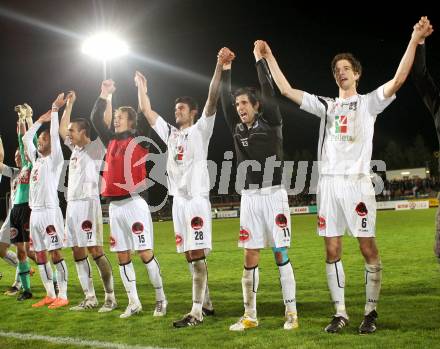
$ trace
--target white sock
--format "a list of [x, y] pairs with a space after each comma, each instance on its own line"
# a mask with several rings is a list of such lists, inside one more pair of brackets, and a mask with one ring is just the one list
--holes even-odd
[[344, 290], [345, 284], [345, 275], [341, 259], [333, 263], [326, 263], [326, 269], [328, 285], [331, 295], [332, 300], [334, 304], [336, 311], [335, 316], [342, 316], [348, 319], [345, 306]]
[[153, 257], [149, 262], [145, 263], [144, 263], [146, 267], [149, 277], [150, 281], [154, 288], [155, 289], [156, 301], [161, 301], [166, 300], [165, 294], [164, 294], [162, 278], [161, 276], [159, 263], [155, 257]]
[[[204, 297], [203, 306], [205, 308], [212, 310], [213, 308], [212, 302], [210, 296], [208, 284], [208, 280], [207, 280]], [[194, 270], [192, 263], [188, 263], [190, 274], [191, 272], [191, 276], [193, 276]]]
[[243, 297], [244, 303], [245, 313], [249, 316], [253, 318], [257, 318], [256, 301], [256, 297], [259, 281], [259, 269], [257, 265], [256, 267], [249, 269], [243, 269], [242, 284]]
[[376, 309], [377, 304], [379, 297], [381, 285], [382, 271], [382, 266], [380, 262], [376, 265], [365, 264], [365, 280], [366, 284], [365, 286], [366, 292], [366, 296], [365, 315], [367, 315], [372, 311]]
[[51, 266], [49, 262], [44, 263], [46, 264], [38, 264], [38, 267], [41, 279], [46, 291], [48, 297], [53, 298], [57, 297], [56, 296], [55, 291], [53, 283], [53, 275]]
[[126, 291], [129, 299], [129, 302], [133, 304], [140, 304], [140, 302], [137, 291], [136, 284], [136, 277], [134, 269], [134, 267], [131, 261], [127, 264], [121, 265], [119, 266], [121, 278], [123, 282]]
[[68, 277], [68, 273], [67, 266], [63, 258], [60, 261], [55, 264], [55, 266], [57, 270], [57, 275], [58, 279], [57, 280], [59, 288], [59, 292], [58, 297], [63, 299], [67, 299], [67, 291]]
[[207, 267], [205, 259], [203, 259], [190, 262], [192, 263], [193, 269], [192, 295], [193, 301], [192, 308], [190, 313], [198, 319], [202, 319], [203, 317], [202, 312], [202, 308], [204, 300], [205, 292], [207, 281]]
[[16, 289], [20, 289], [22, 285], [21, 283], [19, 267], [18, 264], [15, 269], [16, 269], [15, 278], [14, 282], [12, 286], [18, 288]]
[[87, 257], [86, 258], [76, 261], [75, 262], [77, 272], [80, 283], [85, 296], [88, 298], [92, 297], [96, 297], [93, 282], [91, 267]]
[[280, 278], [281, 285], [282, 289], [283, 299], [286, 309], [286, 312], [290, 312], [297, 313], [296, 302], [296, 282], [294, 276], [294, 271], [289, 260], [285, 265], [279, 266]]
[[6, 263], [13, 267], [17, 267], [18, 265], [18, 259], [16, 253], [15, 253], [12, 251], [8, 250], [3, 258]]

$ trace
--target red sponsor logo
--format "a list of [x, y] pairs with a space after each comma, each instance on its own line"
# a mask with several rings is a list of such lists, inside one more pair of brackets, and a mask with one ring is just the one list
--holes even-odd
[[359, 202], [361, 203], [358, 203], [355, 209], [356, 213], [360, 216], [362, 217], [367, 215], [368, 213], [367, 207], [366, 206], [364, 202]]
[[182, 242], [182, 236], [177, 233], [176, 233], [175, 237], [176, 245], [180, 245]]
[[50, 236], [54, 235], [56, 234], [56, 230], [54, 226], [55, 225], [50, 225], [46, 227], [46, 233]]
[[275, 219], [275, 224], [281, 228], [285, 228], [287, 226], [288, 220], [287, 222], [287, 217], [283, 214], [278, 214]]
[[240, 230], [239, 235], [239, 241], [243, 242], [249, 240], [250, 236], [249, 230], [248, 232], [245, 228], [242, 227]]
[[83, 221], [81, 227], [83, 231], [88, 232], [92, 231], [92, 222], [89, 220], [85, 220], [87, 221]]
[[18, 230], [16, 228], [12, 227], [10, 229], [10, 239], [12, 239], [16, 238], [18, 234]]
[[135, 222], [132, 226], [132, 232], [135, 234], [142, 234], [144, 230], [144, 227], [142, 223], [140, 222]]
[[179, 161], [182, 161], [183, 160], [184, 150], [183, 146], [178, 146], [177, 149], [177, 155], [176, 159]]
[[326, 221], [325, 217], [321, 216], [318, 216], [318, 227], [321, 231], [322, 230], [326, 228]]
[[191, 225], [192, 229], [196, 230], [200, 230], [203, 226], [203, 219], [200, 217], [193, 217], [191, 221]]
[[115, 247], [116, 246], [116, 242], [115, 238], [111, 235], [109, 237], [109, 242], [111, 247]]

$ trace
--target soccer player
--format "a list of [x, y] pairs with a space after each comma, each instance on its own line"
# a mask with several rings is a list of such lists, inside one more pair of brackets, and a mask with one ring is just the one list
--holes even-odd
[[[435, 125], [439, 142], [440, 142], [440, 89], [438, 85], [432, 77], [426, 65], [426, 57], [425, 38], [431, 34], [433, 30], [431, 25], [427, 17], [422, 17], [416, 25], [420, 30], [425, 31], [425, 35], [418, 43], [413, 68], [411, 72], [413, 80], [417, 89], [434, 120]], [[434, 252], [440, 264], [440, 207], [439, 207], [436, 214], [436, 227]], [[440, 193], [438, 197], [440, 200]]]
[[99, 173], [106, 148], [99, 138], [91, 142], [90, 135], [91, 128], [89, 120], [78, 118], [71, 121], [71, 112], [76, 99], [76, 94], [72, 91], [67, 96], [66, 106], [60, 122], [59, 132], [62, 139], [72, 152], [70, 159], [68, 182], [66, 218], [65, 230], [67, 237], [66, 247], [72, 247], [73, 255], [75, 262], [78, 276], [85, 298], [78, 305], [69, 309], [74, 310], [83, 310], [97, 307], [98, 303], [93, 283], [91, 266], [88, 260], [88, 252], [91, 254], [98, 268], [105, 290], [105, 302], [98, 312], [109, 312], [117, 307], [114, 291], [112, 268], [103, 250], [103, 229], [101, 205], [99, 195]]
[[148, 204], [138, 193], [142, 190], [143, 184], [146, 179], [146, 173], [145, 160], [148, 154], [148, 142], [137, 142], [137, 136], [148, 136], [150, 129], [144, 117], [140, 117], [132, 107], [127, 106], [119, 107], [115, 112], [113, 124], [116, 132], [111, 131], [104, 120], [110, 95], [116, 90], [113, 80], [104, 80], [101, 86], [101, 93], [95, 104], [91, 114], [92, 122], [103, 144], [107, 146], [106, 167], [103, 173], [103, 182], [102, 195], [110, 202], [109, 211], [111, 235], [110, 239], [111, 251], [117, 252], [119, 263], [120, 274], [129, 299], [129, 303], [124, 313], [119, 316], [123, 318], [127, 318], [142, 311], [142, 306], [137, 293], [135, 272], [131, 257], [131, 251], [136, 250], [145, 266], [156, 294], [156, 304], [153, 316], [165, 316], [167, 303], [163, 288], [159, 264], [153, 253], [153, 226]]
[[[59, 203], [57, 189], [61, 174], [64, 159], [58, 134], [59, 130], [58, 110], [65, 104], [64, 93], [60, 93], [52, 105], [52, 109], [42, 115], [24, 135], [23, 140], [28, 157], [33, 165], [30, 181], [29, 205], [32, 210], [30, 220], [30, 232], [42, 281], [47, 293], [43, 299], [31, 306], [36, 307], [42, 307], [47, 305], [51, 309], [62, 307], [69, 304], [67, 297], [67, 287], [68, 275], [67, 266], [62, 256], [61, 250], [63, 246], [64, 235], [63, 228], [63, 218]], [[52, 270], [47, 258], [47, 251], [56, 267], [58, 276], [59, 294], [56, 296], [53, 280]], [[38, 135], [38, 145], [36, 149], [32, 140], [43, 123], [50, 122], [50, 131], [44, 130]], [[38, 158], [35, 157], [38, 149]]]
[[207, 100], [201, 117], [196, 121], [198, 110], [197, 104], [192, 97], [178, 97], [175, 102], [175, 117], [177, 128], [167, 122], [152, 109], [147, 92], [147, 81], [141, 73], [136, 73], [135, 80], [138, 90], [140, 108], [150, 125], [167, 145], [168, 150], [167, 167], [169, 194], [174, 197], [172, 211], [177, 253], [184, 253], [193, 275], [192, 285], [193, 295], [193, 303], [191, 311], [181, 319], [173, 322], [173, 326], [178, 328], [199, 325], [203, 320], [203, 315], [212, 315], [214, 311], [210, 300], [207, 282], [208, 273], [207, 271], [206, 256], [212, 248], [212, 226], [211, 207], [209, 199], [210, 184], [207, 163], [208, 147], [215, 123], [216, 107], [218, 99], [223, 58], [222, 49], [219, 53], [213, 77], [210, 86]]
[[420, 30], [415, 27], [408, 45], [394, 77], [389, 81], [372, 92], [365, 95], [357, 94], [357, 88], [362, 72], [361, 63], [350, 53], [336, 54], [331, 63], [332, 74], [339, 89], [339, 97], [333, 98], [319, 97], [291, 87], [279, 68], [269, 46], [263, 41], [256, 42], [267, 61], [274, 79], [282, 94], [286, 96], [297, 104], [304, 110], [321, 118], [318, 152], [319, 168], [319, 178], [317, 194], [318, 210], [318, 234], [324, 238], [326, 253], [326, 270], [328, 284], [336, 312], [331, 321], [325, 328], [326, 332], [333, 333], [340, 332], [348, 323], [349, 318], [346, 310], [344, 297], [345, 275], [341, 259], [342, 253], [342, 237], [347, 228], [350, 235], [358, 239], [360, 249], [365, 261], [366, 300], [364, 318], [359, 328], [361, 335], [375, 332], [377, 315], [376, 308], [380, 291], [382, 275], [382, 266], [375, 238], [376, 207], [375, 194], [370, 177], [370, 163], [372, 151], [372, 142], [376, 117], [395, 99], [395, 94], [405, 81], [411, 69], [417, 44], [426, 34], [426, 30]]
[[[16, 300], [22, 301], [32, 298], [32, 294], [30, 286], [30, 276], [31, 268], [28, 259], [28, 255], [35, 260], [35, 253], [30, 251], [29, 240], [30, 242], [29, 229], [30, 210], [29, 205], [29, 183], [32, 164], [25, 155], [24, 147], [22, 139], [26, 130], [25, 119], [20, 117], [18, 121], [17, 128], [19, 148], [16, 152], [15, 157], [15, 161], [18, 168], [10, 167], [0, 163], [0, 172], [9, 177], [14, 184], [12, 207], [9, 218], [10, 228], [10, 242], [17, 246], [18, 267], [18, 271], [23, 291]], [[30, 127], [32, 125], [31, 115], [27, 122]]]
[[238, 168], [237, 173], [237, 182], [243, 174], [245, 178], [245, 186], [241, 193], [239, 247], [244, 247], [244, 267], [242, 279], [244, 314], [236, 323], [230, 326], [230, 331], [241, 331], [258, 326], [256, 303], [256, 296], [259, 280], [259, 269], [260, 249], [271, 247], [279, 270], [283, 300], [285, 305], [285, 318], [284, 329], [289, 330], [298, 328], [298, 319], [296, 305], [296, 284], [292, 267], [288, 254], [291, 237], [291, 221], [287, 193], [282, 184], [283, 141], [282, 132], [282, 116], [275, 98], [272, 80], [266, 63], [257, 46], [254, 51], [258, 76], [261, 89], [261, 99], [253, 88], [240, 88], [231, 95], [231, 65], [235, 56], [228, 48], [225, 54], [228, 58], [223, 65], [221, 96], [223, 110], [227, 124], [233, 136]]

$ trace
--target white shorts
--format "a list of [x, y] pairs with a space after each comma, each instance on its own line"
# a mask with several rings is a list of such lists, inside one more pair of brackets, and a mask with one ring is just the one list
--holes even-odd
[[349, 235], [356, 237], [375, 237], [376, 209], [376, 203], [374, 189], [370, 177], [366, 176], [341, 176], [321, 176], [318, 183], [317, 197], [318, 211], [318, 225], [317, 229], [320, 236], [328, 237], [343, 236], [347, 229]]
[[291, 220], [287, 194], [286, 190], [280, 186], [276, 186], [255, 190], [242, 190], [240, 213], [240, 229], [238, 246], [250, 249], [258, 249], [268, 247], [289, 247], [291, 239]]
[[11, 209], [10, 211], [9, 209], [8, 214], [0, 229], [0, 242], [3, 243], [10, 245], [11, 244], [10, 240], [11, 240], [10, 234], [11, 236], [10, 227], [10, 215]]
[[80, 200], [68, 201], [66, 212], [66, 223], [65, 228], [67, 240], [65, 246], [68, 247], [80, 247], [103, 246], [103, 229], [102, 214], [100, 200], [98, 199]]
[[140, 197], [135, 197], [117, 201], [112, 201], [109, 206], [110, 232], [110, 250], [114, 252], [133, 250], [137, 251], [153, 249], [153, 226], [148, 204]]
[[204, 249], [206, 256], [212, 248], [212, 220], [211, 205], [208, 198], [200, 196], [191, 198], [191, 197], [174, 196], [173, 201], [172, 213], [177, 252], [180, 253], [188, 251]]
[[38, 252], [46, 250], [49, 251], [59, 249], [63, 247], [65, 237], [64, 232], [64, 224], [61, 210], [58, 206], [57, 208], [49, 208], [38, 210], [32, 210], [30, 218], [30, 243], [34, 251]]

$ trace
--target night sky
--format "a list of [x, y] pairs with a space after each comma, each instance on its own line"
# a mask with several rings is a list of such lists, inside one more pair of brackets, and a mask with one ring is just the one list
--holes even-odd
[[[252, 86], [258, 84], [252, 51], [254, 41], [261, 38], [268, 41], [282, 69], [293, 86], [315, 94], [334, 97], [339, 92], [329, 69], [331, 59], [338, 52], [352, 52], [362, 63], [364, 72], [357, 92], [367, 93], [392, 78], [409, 40], [413, 26], [423, 14], [429, 16], [435, 31], [427, 42], [428, 65], [433, 75], [440, 80], [440, 18], [432, 8], [401, 8], [383, 12], [369, 2], [370, 10], [363, 10], [360, 3], [332, 3], [324, 8], [296, 8], [287, 1], [142, 1], [93, 1], [87, 0], [65, 1], [2, 1], [0, 5], [1, 90], [0, 95], [1, 122], [0, 129], [6, 149], [5, 163], [12, 164], [16, 143], [14, 106], [26, 102], [33, 107], [35, 119], [49, 108], [57, 93], [74, 89], [78, 97], [72, 116], [89, 116], [93, 103], [99, 94], [102, 77], [101, 63], [83, 55], [80, 48], [83, 38], [101, 29], [116, 31], [129, 42], [131, 55], [111, 62], [109, 76], [118, 83], [113, 105], [137, 105], [137, 91], [132, 80], [135, 70], [140, 70], [147, 76], [152, 107], [169, 121], [174, 121], [173, 100], [180, 95], [193, 95], [203, 107], [207, 96], [209, 82], [215, 65], [217, 51], [224, 46], [230, 47], [237, 55], [232, 70], [233, 83], [238, 86]], [[376, 121], [373, 158], [383, 150], [390, 139], [409, 146], [419, 132], [423, 137], [432, 151], [438, 148], [432, 120], [410, 79], [398, 93], [397, 99]], [[289, 100], [281, 98], [284, 121], [284, 143], [287, 157], [296, 150], [307, 150], [315, 156], [318, 136], [319, 119], [301, 111]], [[210, 144], [210, 159], [222, 161], [224, 152], [234, 148], [220, 110]], [[3, 179], [0, 189], [0, 198], [7, 188]]]

